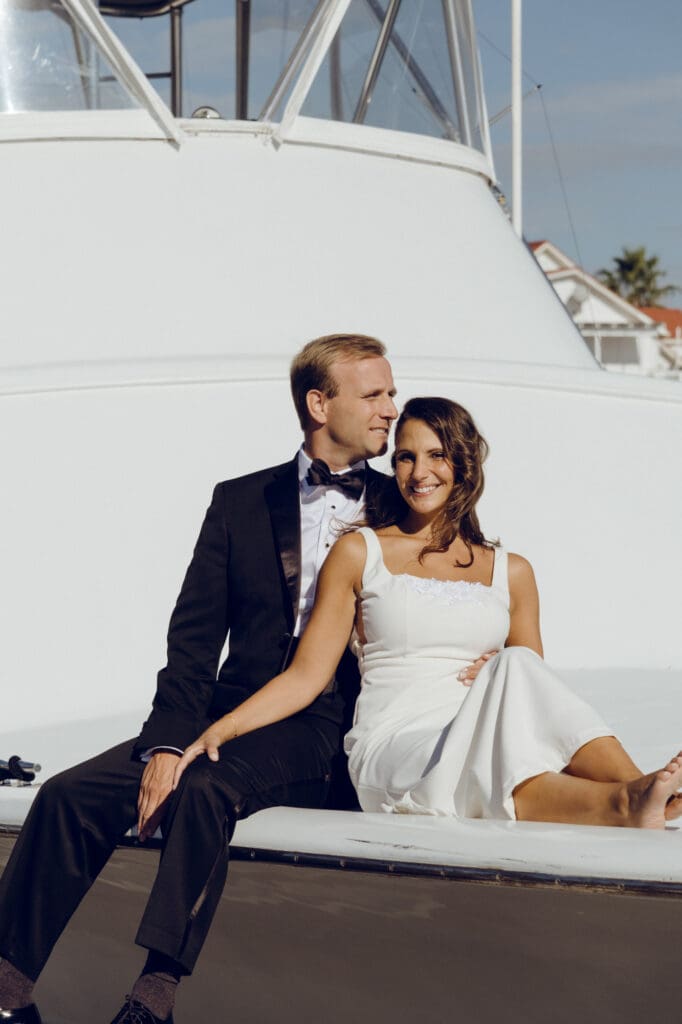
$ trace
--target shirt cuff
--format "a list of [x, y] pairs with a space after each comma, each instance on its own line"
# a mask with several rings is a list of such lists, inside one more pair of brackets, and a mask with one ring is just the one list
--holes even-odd
[[158, 746], [149, 748], [141, 753], [139, 756], [139, 760], [143, 763], [148, 763], [151, 758], [154, 754], [164, 752], [176, 754], [182, 757], [183, 751], [177, 748], [170, 746]]

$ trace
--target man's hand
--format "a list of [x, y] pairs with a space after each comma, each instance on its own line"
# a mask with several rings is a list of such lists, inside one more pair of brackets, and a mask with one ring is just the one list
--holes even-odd
[[147, 764], [142, 776], [138, 798], [138, 838], [141, 843], [154, 834], [165, 813], [167, 800], [172, 790], [174, 772], [179, 758], [177, 754], [165, 751], [154, 754]]

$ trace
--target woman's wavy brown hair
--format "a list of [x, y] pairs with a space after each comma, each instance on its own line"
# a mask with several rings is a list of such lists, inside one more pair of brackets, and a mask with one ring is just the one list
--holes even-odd
[[[496, 545], [486, 539], [480, 528], [476, 507], [484, 488], [483, 464], [488, 454], [488, 445], [467, 410], [449, 399], [437, 397], [417, 397], [409, 400], [405, 405], [396, 426], [396, 448], [399, 448], [400, 431], [409, 420], [422, 421], [437, 435], [454, 473], [454, 486], [442, 511], [434, 522], [431, 541], [420, 551], [419, 562], [429, 553], [446, 551], [458, 536], [462, 539], [469, 553], [469, 562], [456, 562], [459, 567], [469, 567], [473, 561], [473, 544], [491, 548]], [[393, 485], [366, 509], [366, 523], [374, 529], [396, 524], [406, 516], [408, 509], [394, 481]], [[395, 453], [391, 462], [395, 471]]]

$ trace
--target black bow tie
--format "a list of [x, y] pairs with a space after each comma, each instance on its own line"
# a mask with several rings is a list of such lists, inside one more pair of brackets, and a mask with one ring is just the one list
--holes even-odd
[[343, 474], [333, 474], [326, 463], [320, 459], [314, 459], [306, 476], [306, 482], [313, 486], [335, 486], [352, 498], [357, 499], [362, 495], [365, 484], [365, 469], [352, 470]]

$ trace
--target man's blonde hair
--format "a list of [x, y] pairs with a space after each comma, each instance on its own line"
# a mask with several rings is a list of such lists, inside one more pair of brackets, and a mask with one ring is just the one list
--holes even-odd
[[305, 430], [308, 423], [307, 394], [310, 390], [318, 390], [332, 399], [338, 392], [338, 384], [332, 373], [332, 367], [335, 362], [342, 360], [357, 360], [383, 357], [386, 353], [386, 346], [376, 338], [358, 334], [333, 334], [314, 339], [306, 344], [292, 361], [290, 369], [290, 381], [293, 400], [302, 429]]

